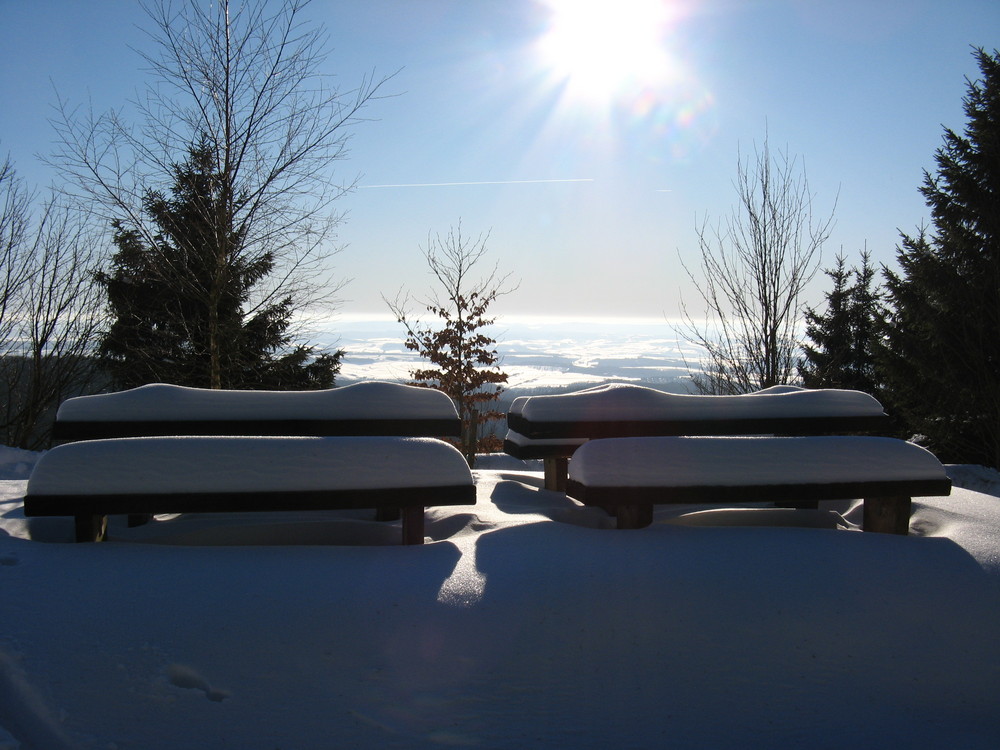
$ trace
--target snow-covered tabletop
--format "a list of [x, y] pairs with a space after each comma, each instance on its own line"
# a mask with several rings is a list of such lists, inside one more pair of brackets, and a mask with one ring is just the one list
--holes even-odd
[[912, 496], [947, 496], [952, 486], [941, 463], [931, 453], [914, 444], [891, 438], [839, 436], [817, 437], [650, 437], [600, 439], [588, 442], [573, 455], [566, 484], [566, 494], [586, 505], [615, 508], [618, 529], [644, 528], [653, 521], [653, 506], [672, 503], [705, 503], [717, 505], [763, 501], [771, 502], [816, 503], [821, 500], [863, 499], [863, 530], [903, 535], [908, 534]]
[[58, 446], [42, 456], [29, 479], [24, 499], [24, 516], [73, 516], [76, 541], [91, 542], [106, 539], [107, 515], [149, 517], [157, 513], [180, 514], [345, 510], [373, 507], [385, 521], [401, 517], [403, 545], [423, 545], [424, 509], [431, 506], [476, 504], [475, 487], [470, 468], [455, 446], [432, 438], [379, 437], [180, 437], [142, 437], [84, 441]]
[[54, 447], [38, 460], [27, 485], [28, 504], [32, 495], [79, 495], [140, 494], [341, 490], [455, 486], [471, 486], [473, 481], [469, 466], [459, 451], [443, 441], [427, 438], [362, 437], [139, 437], [78, 442]]
[[762, 485], [852, 483], [911, 480], [947, 480], [944, 467], [932, 453], [915, 444], [892, 438], [850, 436], [782, 437], [652, 437], [601, 439], [587, 442], [575, 452], [569, 466], [569, 479], [591, 486], [622, 487], [752, 486]]

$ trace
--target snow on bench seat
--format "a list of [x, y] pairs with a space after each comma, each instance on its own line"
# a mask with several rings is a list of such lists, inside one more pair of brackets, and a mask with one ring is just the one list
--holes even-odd
[[587, 442], [578, 449], [569, 468], [566, 494], [587, 505], [617, 508], [619, 528], [640, 527], [652, 522], [652, 505], [671, 503], [728, 504], [742, 502], [851, 499], [864, 498], [864, 529], [907, 534], [911, 496], [948, 496], [951, 484], [939, 459], [920, 446], [892, 438], [843, 436], [813, 437], [649, 437], [602, 439]]
[[311, 391], [250, 391], [200, 389], [167, 384], [151, 384], [120, 392], [71, 398], [62, 403], [57, 413], [53, 437], [61, 441], [140, 436], [175, 435], [290, 435], [313, 436], [341, 435], [456, 436], [460, 434], [460, 421], [452, 400], [444, 393], [432, 389], [387, 382], [365, 382], [332, 389]]
[[565, 488], [567, 462], [579, 445], [589, 439], [616, 437], [767, 434], [810, 435], [837, 432], [869, 431], [884, 426], [887, 416], [878, 400], [860, 391], [833, 389], [808, 390], [795, 386], [776, 386], [750, 394], [727, 396], [690, 395], [667, 393], [646, 387], [626, 384], [608, 384], [571, 393], [517, 398], [513, 401], [507, 416], [508, 429], [503, 448], [508, 454], [521, 459], [540, 458], [545, 460], [547, 489], [561, 490]]
[[40, 458], [28, 482], [24, 504], [25, 516], [73, 515], [77, 520], [77, 538], [81, 541], [103, 538], [106, 515], [117, 514], [322, 510], [352, 508], [403, 508], [403, 543], [423, 543], [423, 508], [427, 506], [476, 504], [475, 489], [469, 466], [457, 448], [437, 439], [394, 437], [139, 437], [76, 442], [55, 447]]

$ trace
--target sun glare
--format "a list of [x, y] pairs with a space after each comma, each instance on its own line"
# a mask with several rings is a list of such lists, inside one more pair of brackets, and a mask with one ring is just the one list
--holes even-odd
[[640, 87], [668, 79], [673, 73], [671, 60], [665, 48], [664, 38], [672, 18], [672, 4], [667, 0], [546, 0], [550, 18], [546, 31], [539, 41], [540, 54], [553, 76], [577, 96], [595, 100], [608, 99], [624, 89]]
[[698, 15], [694, 0], [535, 0], [544, 16], [534, 41], [533, 58], [542, 71], [536, 80], [543, 88], [546, 101], [555, 101], [550, 117], [554, 132], [563, 127], [570, 138], [584, 137], [592, 148], [607, 148], [619, 153], [630, 152], [653, 164], [684, 159], [704, 148], [717, 131], [717, 111], [713, 94], [696, 73], [692, 53], [693, 36], [684, 34], [688, 24]]

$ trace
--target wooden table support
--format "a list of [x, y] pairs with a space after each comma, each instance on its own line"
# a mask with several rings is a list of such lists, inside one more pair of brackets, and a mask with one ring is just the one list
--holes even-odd
[[875, 497], [865, 498], [863, 502], [863, 530], [884, 533], [900, 534], [904, 535], [908, 533], [912, 502], [911, 498], [906, 496], [890, 496], [886, 497]]

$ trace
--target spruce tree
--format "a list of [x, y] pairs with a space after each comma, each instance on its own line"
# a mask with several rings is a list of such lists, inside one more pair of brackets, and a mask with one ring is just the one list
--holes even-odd
[[982, 78], [968, 82], [964, 106], [967, 122], [963, 135], [946, 128], [943, 146], [935, 152], [936, 173], [925, 173], [921, 191], [931, 211], [933, 232], [922, 228], [915, 236], [903, 235], [897, 254], [900, 271], [885, 273], [891, 312], [885, 324], [885, 346], [880, 349], [880, 363], [895, 403], [912, 428], [944, 461], [980, 463], [1000, 468], [1000, 55], [995, 49], [991, 55], [980, 49], [974, 50]]
[[850, 294], [849, 282], [851, 274], [842, 255], [837, 255], [835, 268], [824, 270], [824, 274], [833, 282], [833, 287], [826, 295], [826, 310], [822, 314], [810, 307], [805, 310], [806, 336], [813, 344], [803, 344], [805, 359], [799, 366], [799, 372], [805, 386], [811, 388], [842, 387], [843, 374], [849, 354], [851, 337], [849, 304]]
[[254, 288], [273, 270], [274, 260], [270, 252], [248, 253], [243, 241], [244, 233], [226, 212], [232, 203], [214, 167], [216, 155], [206, 138], [189, 150], [188, 160], [175, 166], [169, 196], [153, 190], [147, 193], [143, 208], [158, 231], [152, 243], [144, 242], [143, 235], [116, 222], [114, 240], [117, 249], [108, 272], [97, 273], [97, 281], [105, 289], [112, 319], [100, 342], [99, 357], [117, 387], [126, 388], [156, 381], [201, 387], [285, 389], [331, 388], [343, 353], [313, 355], [311, 348], [292, 345], [288, 329], [292, 317], [292, 298], [259, 301], [248, 311]]
[[833, 281], [833, 287], [826, 295], [826, 309], [822, 314], [809, 307], [806, 312], [806, 335], [812, 343], [803, 345], [805, 358], [798, 368], [805, 386], [813, 388], [842, 388], [860, 390], [881, 398], [881, 389], [876, 376], [875, 357], [879, 324], [883, 314], [878, 290], [873, 288], [875, 272], [868, 253], [863, 251], [861, 266], [848, 269], [844, 256], [838, 256], [834, 268], [823, 271]]
[[882, 290], [875, 283], [876, 270], [871, 261], [870, 253], [866, 250], [862, 254], [862, 266], [853, 268], [854, 282], [850, 296], [852, 344], [851, 371], [853, 375], [850, 387], [869, 393], [881, 399], [885, 398], [884, 390], [878, 370], [876, 356], [881, 328], [885, 315]]

